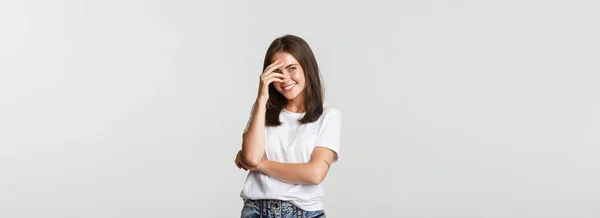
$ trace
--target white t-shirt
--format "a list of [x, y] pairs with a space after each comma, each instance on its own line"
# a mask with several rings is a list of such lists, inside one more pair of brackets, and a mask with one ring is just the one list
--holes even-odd
[[[339, 110], [334, 108], [324, 107], [323, 113], [317, 121], [302, 125], [297, 121], [306, 113], [295, 113], [283, 109], [280, 114], [281, 126], [265, 128], [265, 137], [266, 144], [265, 149], [266, 159], [273, 161], [287, 163], [306, 163], [310, 161], [311, 156], [313, 149], [317, 146], [327, 147], [335, 152], [335, 157], [333, 162], [337, 162], [339, 155], [340, 146], [341, 114]], [[308, 211], [323, 210], [323, 202], [324, 190], [323, 183], [316, 185], [309, 185], [293, 184], [287, 183], [261, 173], [250, 171], [247, 177], [243, 189], [239, 195], [244, 199], [272, 199], [285, 200], [304, 210]], [[244, 130], [246, 132], [252, 118], [250, 117], [248, 124]]]

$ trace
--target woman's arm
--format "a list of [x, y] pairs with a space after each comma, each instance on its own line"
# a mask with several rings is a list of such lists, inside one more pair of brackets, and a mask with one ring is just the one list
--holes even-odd
[[284, 163], [265, 160], [261, 160], [259, 164], [255, 167], [249, 170], [254, 170], [288, 183], [299, 184], [318, 185], [325, 179], [335, 155], [334, 151], [327, 148], [316, 146], [311, 155], [311, 160], [307, 163]]
[[325, 119], [319, 131], [319, 138], [313, 151], [309, 163], [284, 163], [265, 160], [259, 160], [257, 164], [251, 165], [242, 161], [238, 161], [240, 154], [236, 160], [236, 164], [240, 168], [247, 170], [256, 171], [285, 182], [293, 184], [309, 184], [313, 185], [320, 184], [325, 178], [329, 170], [330, 166], [337, 157], [340, 145], [341, 119], [341, 112], [338, 110], [330, 110], [326, 115]]
[[250, 167], [256, 167], [261, 161], [265, 151], [265, 126], [266, 100], [260, 98], [256, 100], [253, 111], [251, 120], [247, 130], [243, 135], [242, 150], [242, 156], [245, 163]]
[[252, 167], [257, 166], [262, 159], [265, 152], [265, 121], [266, 105], [269, 98], [269, 86], [273, 81], [283, 82], [284, 75], [273, 71], [284, 64], [278, 60], [276, 60], [264, 69], [262, 74], [260, 76], [260, 80], [257, 99], [255, 102], [251, 122], [248, 127], [247, 131], [243, 134], [242, 151], [242, 155], [245, 162]]

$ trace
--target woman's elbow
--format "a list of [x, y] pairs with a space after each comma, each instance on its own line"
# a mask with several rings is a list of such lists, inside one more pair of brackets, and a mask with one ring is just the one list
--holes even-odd
[[306, 184], [309, 185], [317, 185], [321, 184], [321, 183], [323, 180], [316, 177], [309, 179]]
[[326, 174], [327, 172], [322, 169], [320, 169], [317, 167], [310, 171], [312, 171], [311, 175], [308, 179], [307, 184], [312, 185], [318, 185], [322, 183], [326, 176]]

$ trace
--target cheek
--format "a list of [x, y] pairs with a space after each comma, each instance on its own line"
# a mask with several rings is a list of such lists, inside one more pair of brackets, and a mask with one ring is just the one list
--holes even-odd
[[281, 84], [282, 83], [273, 81], [272, 84], [275, 88], [276, 90], [280, 90]]
[[304, 76], [303, 72], [299, 71], [295, 71], [297, 72], [294, 72], [290, 75], [291, 79], [299, 83], [304, 83]]

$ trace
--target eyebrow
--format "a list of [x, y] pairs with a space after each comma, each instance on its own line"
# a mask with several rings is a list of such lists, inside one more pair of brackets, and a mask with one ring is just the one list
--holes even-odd
[[[293, 66], [297, 65], [299, 64], [291, 64], [287, 65], [284, 69], [286, 69]], [[274, 69], [274, 71], [279, 71], [279, 69]]]
[[292, 66], [296, 65], [298, 64], [290, 64], [284, 68], [286, 69]]

